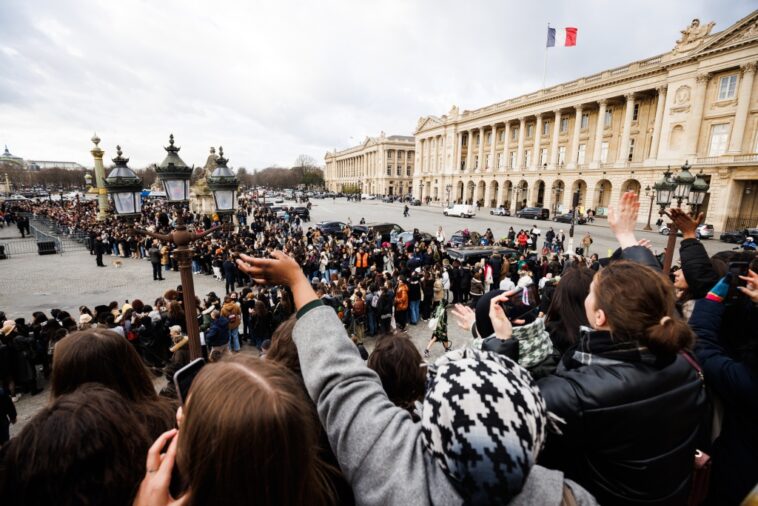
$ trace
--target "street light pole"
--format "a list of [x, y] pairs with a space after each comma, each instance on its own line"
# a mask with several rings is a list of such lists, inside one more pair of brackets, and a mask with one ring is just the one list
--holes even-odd
[[648, 184], [645, 189], [645, 196], [650, 198], [650, 204], [648, 216], [646, 225], [642, 230], [648, 231], [652, 231], [651, 224], [651, 219], [653, 206], [655, 197], [655, 193]]

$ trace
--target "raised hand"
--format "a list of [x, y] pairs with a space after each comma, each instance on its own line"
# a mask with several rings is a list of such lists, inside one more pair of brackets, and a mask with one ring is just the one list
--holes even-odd
[[496, 336], [498, 339], [507, 340], [512, 337], [512, 325], [510, 321], [502, 308], [501, 303], [508, 301], [508, 295], [504, 293], [490, 299], [490, 305], [489, 316]]
[[[133, 504], [135, 506], [180, 506], [186, 503], [189, 496], [185, 495], [175, 500], [171, 495], [169, 489], [176, 452], [178, 438], [174, 437], [178, 434], [177, 429], [173, 429], [164, 433], [157, 439], [148, 451], [146, 463], [146, 473]], [[165, 454], [161, 454], [161, 449], [171, 440], [169, 447]]]
[[691, 216], [683, 210], [678, 208], [671, 208], [665, 214], [670, 217], [675, 226], [681, 231], [684, 239], [693, 238], [697, 238], [697, 227], [702, 221], [704, 216], [702, 212], [696, 217]]
[[634, 233], [640, 206], [638, 195], [634, 192], [625, 192], [621, 197], [618, 206], [612, 206], [609, 208], [608, 221], [610, 227], [617, 239], [622, 249], [637, 245], [637, 240]]
[[749, 270], [747, 276], [740, 276], [740, 280], [741, 279], [747, 282], [745, 287], [738, 287], [739, 290], [750, 298], [754, 303], [758, 303], [758, 274], [752, 270]]
[[455, 304], [451, 312], [453, 316], [455, 316], [458, 327], [462, 329], [470, 332], [472, 327], [475, 322], [475, 313], [473, 309], [467, 306], [460, 304]]

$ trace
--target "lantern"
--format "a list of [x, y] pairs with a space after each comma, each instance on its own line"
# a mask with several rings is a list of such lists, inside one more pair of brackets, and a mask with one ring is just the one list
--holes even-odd
[[120, 146], [117, 146], [117, 157], [111, 160], [116, 164], [105, 180], [105, 186], [108, 193], [112, 198], [117, 214], [121, 216], [135, 216], [140, 214], [141, 210], [141, 203], [142, 181], [127, 165], [129, 158], [122, 158], [122, 152]]
[[228, 160], [223, 157], [223, 148], [219, 146], [219, 155], [216, 161], [217, 167], [207, 179], [209, 189], [212, 191], [216, 207], [217, 214], [229, 214], [233, 213], [236, 205], [236, 196], [239, 183], [237, 178], [227, 166]]
[[168, 202], [185, 202], [189, 200], [190, 194], [190, 181], [193, 171], [193, 167], [188, 167], [178, 155], [180, 148], [174, 145], [174, 137], [172, 133], [169, 138], [169, 146], [164, 148], [167, 154], [164, 160], [155, 169], [157, 175], [163, 185], [167, 198]]

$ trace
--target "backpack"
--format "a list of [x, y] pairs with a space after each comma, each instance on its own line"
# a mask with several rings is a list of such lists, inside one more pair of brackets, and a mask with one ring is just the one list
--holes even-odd
[[379, 299], [380, 297], [377, 295], [379, 294], [372, 294], [371, 305], [371, 307], [376, 308], [378, 307]]
[[353, 304], [353, 312], [354, 316], [359, 317], [363, 316], [365, 313], [365, 302], [361, 299], [356, 299], [354, 303]]

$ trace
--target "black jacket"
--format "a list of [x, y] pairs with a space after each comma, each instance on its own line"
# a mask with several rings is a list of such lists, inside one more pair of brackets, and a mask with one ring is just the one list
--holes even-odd
[[715, 285], [718, 281], [719, 277], [712, 265], [709, 257], [702, 243], [696, 239], [683, 239], [680, 245], [680, 258], [685, 279], [689, 287], [689, 291], [693, 298], [703, 298], [707, 294], [709, 289]]
[[[546, 467], [558, 469], [590, 491], [601, 504], [626, 505], [654, 505], [685, 504], [689, 490], [695, 449], [707, 408], [705, 389], [696, 371], [681, 354], [667, 360], [657, 358], [644, 348], [635, 352], [636, 357], [620, 357], [616, 354], [591, 353], [591, 365], [577, 361], [578, 347], [569, 349], [554, 374], [538, 381], [548, 410], [563, 419], [565, 424], [560, 424], [562, 435], [551, 434], [539, 462]], [[597, 349], [613, 341], [607, 332], [585, 332], [580, 339], [581, 349]]]

